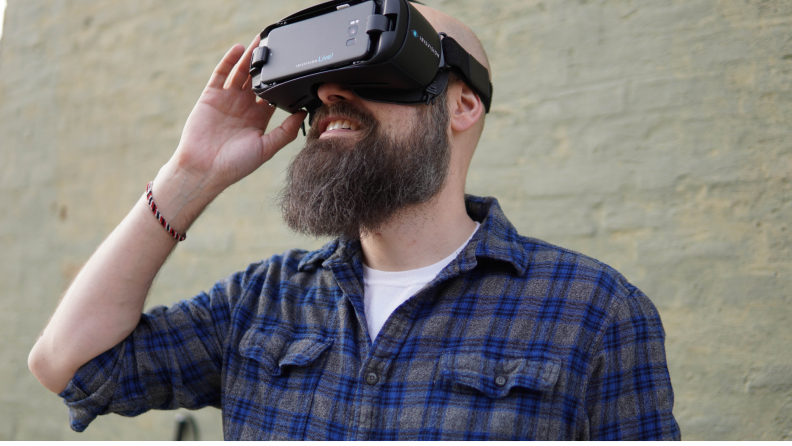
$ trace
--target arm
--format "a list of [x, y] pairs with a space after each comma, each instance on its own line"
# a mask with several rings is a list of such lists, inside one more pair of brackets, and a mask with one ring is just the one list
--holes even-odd
[[[142, 195], [128, 215], [101, 245], [82, 269], [63, 297], [54, 314], [30, 353], [28, 363], [31, 371], [44, 386], [56, 393], [63, 391], [78, 369], [90, 360], [118, 344], [134, 330], [140, 319], [145, 300], [154, 278], [177, 243], [154, 218]], [[226, 188], [253, 172], [284, 146], [295, 139], [300, 124], [305, 116], [304, 111], [290, 116], [278, 127], [268, 133], [264, 133], [274, 109], [257, 99], [251, 89], [247, 69], [252, 51], [258, 44], [258, 36], [246, 51], [240, 44], [231, 48], [218, 65], [187, 121], [177, 151], [155, 178], [153, 188], [154, 200], [166, 220], [180, 233], [184, 233], [208, 204]]]
[[672, 412], [673, 406], [673, 392], [667, 365], [664, 345], [665, 335], [658, 312], [649, 299], [638, 288], [632, 287], [631, 294], [623, 300], [617, 302], [612, 311], [609, 323], [600, 341], [590, 367], [586, 399], [589, 434], [588, 439], [600, 441], [629, 440], [680, 440], [680, 431]]

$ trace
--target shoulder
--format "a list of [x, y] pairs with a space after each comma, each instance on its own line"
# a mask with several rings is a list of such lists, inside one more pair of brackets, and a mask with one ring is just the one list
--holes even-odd
[[568, 281], [583, 284], [597, 285], [615, 297], [623, 297], [631, 293], [635, 288], [620, 272], [605, 263], [584, 254], [534, 238], [519, 236], [518, 241], [525, 251], [525, 266], [527, 275], [536, 274], [544, 275], [550, 273], [553, 280]]
[[287, 278], [297, 273], [303, 259], [311, 252], [301, 249], [291, 249], [281, 254], [277, 254], [265, 259], [249, 264], [245, 271], [238, 273], [243, 284], [247, 286], [254, 285], [270, 279], [276, 279]]
[[274, 255], [269, 258], [249, 264], [247, 268], [225, 279], [226, 282], [235, 282], [242, 290], [251, 291], [267, 287], [273, 287], [285, 281], [289, 281], [299, 275], [314, 275], [321, 272], [321, 267], [317, 268], [314, 262], [317, 254], [321, 252], [325, 248], [315, 251], [309, 251], [301, 249], [292, 249], [280, 254]]
[[524, 278], [527, 284], [538, 281], [548, 285], [547, 296], [562, 300], [566, 306], [582, 310], [582, 322], [601, 331], [621, 321], [655, 321], [660, 324], [659, 314], [654, 304], [640, 289], [631, 283], [618, 271], [605, 263], [584, 254], [534, 238], [519, 236], [519, 241], [526, 253], [525, 273]]
[[[509, 264], [514, 272], [508, 276], [522, 284], [523, 297], [530, 297], [532, 302], [541, 302], [548, 300], [552, 303], [566, 305], [561, 309], [577, 308], [583, 305], [593, 308], [594, 313], [610, 311], [624, 302], [632, 300], [646, 300], [642, 293], [614, 268], [587, 255], [534, 238], [521, 235], [506, 216], [495, 198], [466, 195], [467, 212], [473, 219], [482, 223], [482, 229], [474, 238], [476, 245], [470, 248], [470, 255], [474, 253], [478, 261], [491, 261], [497, 264]], [[466, 259], [471, 264], [472, 256]]]
[[263, 260], [249, 264], [247, 268], [223, 279], [215, 285], [216, 291], [242, 298], [266, 296], [270, 299], [279, 299], [283, 294], [297, 292], [297, 288], [309, 288], [316, 285], [317, 281], [327, 276], [328, 270], [323, 267], [323, 262], [337, 251], [338, 241], [333, 240], [314, 252], [301, 249], [292, 249]]

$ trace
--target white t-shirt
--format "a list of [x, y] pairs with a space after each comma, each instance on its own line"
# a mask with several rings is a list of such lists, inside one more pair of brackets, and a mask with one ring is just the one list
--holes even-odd
[[480, 226], [476, 221], [476, 228], [467, 240], [456, 250], [450, 255], [437, 263], [421, 268], [407, 271], [391, 272], [376, 270], [363, 265], [364, 297], [364, 307], [369, 333], [373, 343], [377, 335], [393, 311], [415, 294], [438, 275], [447, 265], [452, 262], [468, 243]]

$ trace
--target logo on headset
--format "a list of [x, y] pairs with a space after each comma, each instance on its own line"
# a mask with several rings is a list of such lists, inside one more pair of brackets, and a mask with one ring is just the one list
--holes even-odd
[[299, 68], [316, 63], [321, 62], [327, 61], [333, 59], [333, 57], [334, 53], [330, 53], [332, 54], [320, 56], [319, 58], [304, 62], [296, 65], [297, 68]]
[[419, 33], [415, 30], [412, 31], [413, 36], [417, 38], [428, 48], [429, 48], [434, 55], [439, 58], [441, 56], [440, 55], [434, 47], [422, 37], [417, 34]]

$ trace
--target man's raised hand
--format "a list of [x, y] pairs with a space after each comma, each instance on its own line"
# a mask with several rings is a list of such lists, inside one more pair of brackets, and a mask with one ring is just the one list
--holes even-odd
[[154, 191], [159, 207], [174, 219], [174, 227], [185, 229], [209, 202], [226, 188], [253, 172], [282, 148], [296, 138], [301, 123], [305, 118], [305, 112], [299, 112], [286, 118], [280, 126], [266, 133], [266, 129], [275, 109], [256, 97], [251, 88], [248, 69], [252, 52], [261, 39], [257, 36], [246, 51], [242, 45], [236, 45], [227, 52], [215, 69], [206, 87], [186, 122], [178, 148], [169, 162], [163, 168], [155, 180]]

